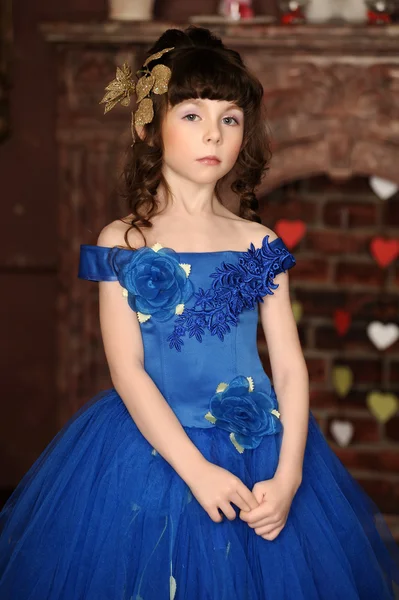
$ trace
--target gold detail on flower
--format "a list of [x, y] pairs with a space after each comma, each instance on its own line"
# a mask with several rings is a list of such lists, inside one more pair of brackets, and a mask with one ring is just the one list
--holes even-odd
[[156, 252], [162, 248], [164, 247], [159, 243], [158, 242], [154, 244], [151, 248]]
[[254, 383], [253, 378], [249, 376], [248, 378], [247, 376], [247, 379], [249, 383], [249, 392], [252, 392], [254, 389]]
[[206, 419], [213, 424], [215, 424], [217, 419], [209, 412], [205, 415], [205, 419]]
[[278, 418], [280, 418], [280, 412], [278, 410], [274, 409], [270, 411], [271, 413], [272, 414], [276, 416]]
[[180, 263], [180, 266], [186, 273], [187, 278], [190, 274], [191, 270], [191, 265], [189, 264], [184, 263]]
[[238, 443], [233, 432], [231, 432], [229, 437], [231, 441], [239, 453], [243, 453], [245, 449]]
[[176, 592], [177, 586], [175, 578], [171, 575], [170, 576], [170, 600], [174, 600]]
[[132, 79], [132, 73], [131, 69], [127, 63], [124, 63], [122, 67], [123, 68], [117, 67], [116, 72], [116, 78], [108, 84], [108, 85], [105, 89], [107, 93], [104, 96], [100, 102], [105, 104], [104, 114], [108, 112], [119, 102], [124, 106], [128, 106], [130, 102], [130, 95], [134, 93], [135, 89], [135, 84]]
[[223, 392], [228, 386], [228, 384], [223, 382], [221, 382], [216, 389], [216, 393]]
[[153, 118], [154, 114], [153, 107], [153, 101], [149, 98], [144, 98], [140, 103], [138, 109], [135, 113], [134, 122], [136, 126], [142, 126], [151, 122]]
[[122, 288], [122, 296], [126, 298], [128, 297], [128, 290], [126, 288]]
[[175, 312], [176, 315], [181, 315], [184, 311], [185, 306], [183, 302], [182, 304], [178, 304], [176, 307]]
[[140, 323], [144, 323], [151, 318], [151, 315], [147, 314], [144, 314], [140, 312], [137, 312], [137, 316]]

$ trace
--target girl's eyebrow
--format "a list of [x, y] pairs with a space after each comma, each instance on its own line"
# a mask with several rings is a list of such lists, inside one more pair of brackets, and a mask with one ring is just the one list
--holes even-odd
[[[194, 98], [192, 99], [187, 99], [182, 102], [183, 103], [188, 104], [192, 103], [193, 104], [199, 105], [199, 106], [203, 104], [203, 100]], [[243, 112], [243, 109], [233, 102], [229, 102], [229, 106], [225, 109], [227, 110], [232, 109], [236, 109], [242, 112]]]

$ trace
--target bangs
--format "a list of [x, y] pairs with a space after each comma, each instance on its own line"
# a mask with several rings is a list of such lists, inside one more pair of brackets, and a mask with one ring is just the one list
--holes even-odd
[[187, 49], [174, 59], [171, 78], [168, 89], [168, 100], [172, 107], [183, 101], [195, 98], [215, 100], [222, 100], [234, 103], [246, 112], [253, 110], [256, 104], [261, 101], [263, 91], [259, 83], [248, 73], [244, 67], [228, 59], [216, 50], [195, 47]]

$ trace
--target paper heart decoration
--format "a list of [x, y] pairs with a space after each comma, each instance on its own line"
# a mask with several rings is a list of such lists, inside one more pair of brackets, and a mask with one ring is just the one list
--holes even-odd
[[296, 246], [303, 237], [305, 236], [306, 226], [304, 222], [300, 220], [291, 221], [282, 219], [276, 223], [275, 228], [277, 235], [282, 238], [287, 247], [291, 249]]
[[332, 377], [334, 388], [338, 395], [342, 398], [346, 396], [351, 388], [353, 381], [353, 373], [349, 367], [345, 366], [339, 366], [333, 368]]
[[399, 407], [399, 401], [396, 395], [389, 393], [385, 393], [374, 391], [368, 394], [366, 401], [370, 411], [381, 423], [385, 423], [395, 415]]
[[380, 350], [385, 350], [396, 342], [399, 338], [399, 327], [394, 323], [389, 323], [385, 324], [378, 321], [370, 322], [367, 328], [367, 333], [369, 338], [375, 346], [377, 348]]
[[388, 180], [374, 176], [369, 179], [370, 186], [376, 195], [382, 200], [386, 200], [395, 195], [399, 188], [397, 184]]
[[399, 240], [391, 240], [385, 239], [381, 237], [377, 237], [372, 239], [370, 248], [373, 256], [378, 263], [381, 267], [385, 267], [395, 260], [399, 254]]
[[351, 314], [347, 311], [343, 309], [337, 309], [334, 313], [334, 323], [337, 331], [339, 335], [343, 336], [347, 332], [351, 322]]
[[292, 309], [295, 321], [296, 321], [297, 324], [301, 319], [303, 314], [303, 308], [301, 304], [297, 301], [293, 301], [292, 304]]
[[331, 422], [330, 431], [335, 441], [342, 447], [348, 446], [348, 445], [352, 439], [354, 431], [354, 427], [352, 423], [348, 421], [335, 420]]

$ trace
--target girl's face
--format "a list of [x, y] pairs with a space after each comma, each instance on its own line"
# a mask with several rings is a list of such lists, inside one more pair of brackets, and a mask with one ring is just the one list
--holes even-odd
[[196, 98], [184, 101], [169, 109], [162, 123], [162, 136], [164, 147], [163, 159], [165, 176], [171, 172], [194, 183], [205, 184], [215, 183], [232, 169], [236, 161], [242, 145], [244, 128], [244, 115], [242, 109], [228, 101], [223, 101]]

